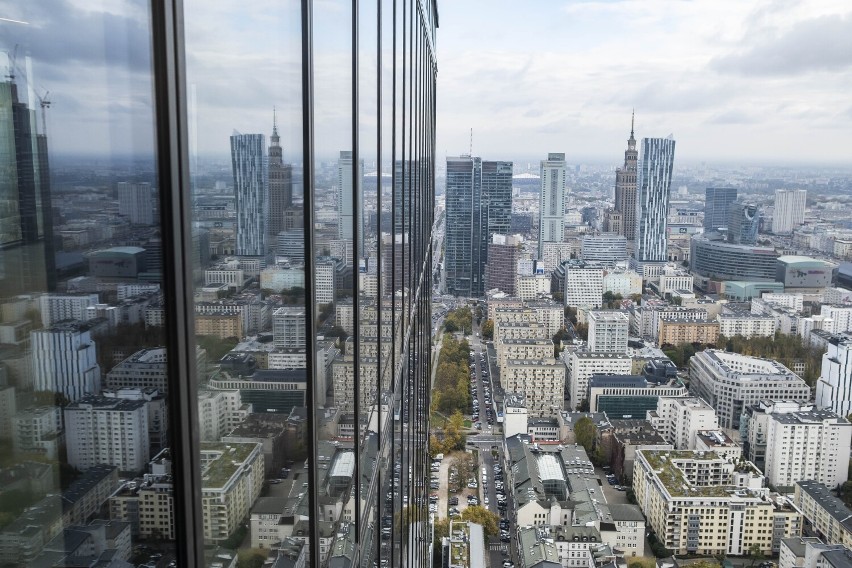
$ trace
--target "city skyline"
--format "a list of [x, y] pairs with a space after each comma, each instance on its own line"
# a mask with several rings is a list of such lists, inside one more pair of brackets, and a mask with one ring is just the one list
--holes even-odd
[[[843, 142], [852, 120], [852, 109], [846, 99], [852, 78], [841, 71], [852, 66], [850, 35], [852, 16], [842, 1], [721, 6], [705, 1], [662, 6], [625, 2], [580, 2], [538, 7], [548, 24], [527, 34], [530, 23], [512, 16], [518, 8], [502, 0], [482, 9], [481, 1], [440, 5], [441, 38], [437, 47], [443, 76], [437, 87], [437, 158], [468, 152], [472, 127], [474, 154], [496, 159], [536, 160], [550, 151], [564, 151], [568, 162], [616, 163], [633, 106], [637, 109], [636, 137], [675, 135], [680, 142], [679, 162], [741, 163], [846, 164]], [[120, 15], [110, 15], [110, 25], [127, 33], [105, 35], [98, 17], [69, 2], [56, 1], [47, 6], [28, 7], [25, 14], [11, 2], [4, 2], [9, 21], [0, 22], [10, 47], [17, 43], [35, 47], [17, 52], [17, 66], [33, 72], [32, 102], [49, 90], [53, 104], [47, 119], [55, 154], [145, 155], [153, 145], [148, 129], [132, 127], [152, 122], [145, 9], [139, 5]], [[236, 6], [215, 6], [204, 11], [186, 8], [202, 29], [204, 21], [224, 20], [240, 22], [216, 39], [191, 32], [197, 49], [187, 55], [194, 67], [193, 100], [206, 119], [197, 124], [197, 156], [227, 156], [227, 139], [233, 127], [227, 113], [216, 113], [231, 103], [195, 86], [227, 83], [246, 104], [240, 123], [244, 132], [267, 132], [272, 106], [277, 107], [285, 161], [299, 154], [300, 109], [286, 102], [298, 99], [296, 72], [270, 73], [258, 44], [238, 32], [255, 21]], [[329, 104], [318, 105], [318, 156], [332, 157], [347, 145], [344, 125]], [[87, 82], [66, 73], [69, 64], [97, 61], [91, 73], [116, 71], [134, 94], [126, 99], [95, 89], [96, 81]], [[316, 5], [321, 56], [332, 59], [345, 38], [334, 38], [334, 22], [343, 17], [340, 2], [328, 1]], [[107, 60], [85, 48], [85, 43], [68, 36], [68, 29], [85, 30], [112, 46]], [[298, 60], [298, 42], [280, 41], [280, 58]], [[210, 59], [217, 41], [234, 46], [231, 57]], [[258, 72], [266, 76], [263, 89], [247, 89]], [[109, 121], [101, 119], [107, 105], [124, 111]], [[331, 75], [315, 78], [333, 93], [335, 83]], [[491, 87], [496, 80], [509, 80], [516, 88], [508, 90]], [[281, 17], [297, 30], [297, 17], [284, 13]], [[76, 144], [80, 131], [90, 143], [85, 149]], [[369, 161], [374, 157], [367, 151], [361, 157]], [[375, 140], [363, 139], [365, 149]], [[3, 52], [0, 67], [7, 67]]]

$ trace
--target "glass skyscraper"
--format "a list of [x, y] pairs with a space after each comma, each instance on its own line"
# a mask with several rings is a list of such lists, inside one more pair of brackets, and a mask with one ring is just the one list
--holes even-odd
[[[0, 505], [0, 563], [15, 567], [80, 563], [110, 565], [209, 566], [241, 562], [276, 566], [430, 566], [432, 549], [428, 500], [435, 138], [435, 106], [437, 6], [433, 0], [380, 0], [374, 3], [284, 2], [261, 6], [216, 0], [134, 0], [106, 11], [65, 4], [55, 13], [15, 0], [1, 40], [9, 69], [0, 91], [0, 296], [0, 433], [2, 486], [23, 496]], [[63, 192], [51, 194], [45, 122], [50, 122], [51, 159], [61, 163]], [[49, 68], [83, 60], [99, 73], [68, 73], [61, 85]], [[70, 21], [104, 34], [82, 34], [71, 47], [55, 31]], [[53, 109], [41, 84], [46, 80], [62, 102]], [[131, 199], [130, 188], [151, 188], [145, 200]], [[484, 217], [508, 220], [509, 212], [485, 209]], [[273, 257], [271, 236], [280, 236], [279, 254]], [[368, 174], [376, 185], [355, 182]]]
[[462, 297], [481, 297], [484, 293], [484, 277], [488, 246], [493, 234], [507, 234], [510, 228], [512, 193], [512, 163], [503, 161], [484, 161], [478, 156], [447, 157], [445, 261], [445, 290], [449, 294]]
[[643, 138], [642, 143], [642, 150], [639, 168], [637, 201], [636, 205], [637, 235], [635, 258], [638, 264], [662, 262], [667, 261], [666, 246], [666, 229], [675, 147], [675, 141], [670, 138]]
[[727, 227], [730, 217], [730, 213], [729, 209], [732, 203], [737, 200], [737, 189], [730, 187], [707, 187], [705, 190], [705, 211], [703, 225], [705, 231], [717, 231], [721, 228]]
[[543, 248], [545, 242], [564, 242], [564, 225], [566, 194], [566, 166], [564, 153], [549, 153], [547, 160], [542, 160], [540, 164], [540, 175], [541, 181], [539, 205], [539, 231], [538, 258], [543, 258]]

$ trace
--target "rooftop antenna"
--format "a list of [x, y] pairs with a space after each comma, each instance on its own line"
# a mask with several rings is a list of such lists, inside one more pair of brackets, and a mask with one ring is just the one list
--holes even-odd
[[45, 91], [44, 95], [40, 96], [36, 93], [41, 108], [42, 124], [42, 135], [46, 136], [47, 132], [46, 131], [47, 127], [46, 120], [46, 109], [50, 108], [51, 102], [48, 97], [50, 93], [49, 91]]
[[473, 130], [471, 126], [470, 131], [470, 135], [469, 150], [469, 154], [472, 158], [472, 148], [473, 134]]

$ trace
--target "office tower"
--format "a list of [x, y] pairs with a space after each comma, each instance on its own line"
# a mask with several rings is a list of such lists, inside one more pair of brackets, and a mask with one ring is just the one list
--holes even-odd
[[538, 258], [543, 258], [543, 242], [562, 242], [564, 238], [564, 223], [566, 196], [566, 166], [564, 153], [549, 153], [547, 160], [542, 160], [540, 164], [540, 172], [539, 229]]
[[516, 275], [518, 260], [521, 252], [522, 238], [513, 236], [494, 234], [488, 249], [488, 260], [485, 271], [485, 291], [497, 289], [511, 296], [516, 295]]
[[67, 406], [63, 411], [69, 464], [82, 471], [100, 464], [114, 465], [122, 472], [142, 472], [150, 459], [148, 416], [148, 408], [144, 400], [132, 400], [94, 396], [89, 396]]
[[485, 162], [478, 156], [447, 157], [445, 261], [445, 286], [448, 294], [463, 297], [478, 297], [484, 294], [484, 269], [487, 262], [487, 247], [492, 234], [508, 234], [511, 217], [511, 198], [512, 162]]
[[62, 322], [49, 328], [33, 331], [31, 335], [33, 386], [34, 390], [49, 391], [62, 394], [72, 401], [78, 400], [87, 394], [97, 394], [101, 387], [100, 368], [97, 363], [96, 346], [91, 336], [91, 325], [79, 322]]
[[695, 235], [691, 240], [690, 268], [694, 275], [718, 281], [730, 280], [737, 281], [774, 281], [776, 272], [776, 260], [779, 256], [774, 247], [769, 246], [737, 245], [720, 240], [712, 240], [703, 235]]
[[[363, 177], [363, 161], [359, 161], [357, 177], [353, 169], [353, 156], [351, 151], [340, 151], [337, 167], [337, 197], [338, 219], [338, 239], [346, 239], [355, 242], [355, 235], [354, 231], [356, 219], [358, 223], [358, 232], [359, 254], [363, 254], [364, 248], [364, 210], [362, 181]], [[353, 202], [353, 197], [357, 195], [357, 204]], [[357, 184], [353, 182], [357, 179]]]
[[615, 353], [627, 353], [627, 348], [629, 324], [629, 319], [626, 312], [620, 311], [590, 310], [588, 314], [588, 348], [590, 352], [596, 353], [600, 352]]
[[666, 262], [666, 229], [675, 146], [673, 138], [667, 138], [644, 138], [642, 142], [642, 158], [639, 170], [636, 210], [636, 243], [635, 256], [637, 264]]
[[727, 239], [729, 243], [741, 245], [755, 245], [757, 242], [759, 219], [759, 211], [756, 205], [734, 201], [729, 208], [729, 217]]
[[737, 189], [726, 187], [707, 187], [705, 190], [705, 210], [703, 224], [705, 232], [713, 231], [717, 231], [721, 228], [728, 227], [730, 216], [730, 205], [737, 200]]
[[0, 246], [3, 250], [3, 269], [0, 273], [0, 284], [5, 295], [36, 290], [54, 290], [56, 286], [56, 273], [54, 252], [50, 176], [47, 138], [42, 124], [42, 133], [37, 132], [35, 111], [18, 97], [26, 92], [26, 86], [17, 84], [14, 69], [10, 71], [0, 86], [0, 140], [0, 168], [4, 173], [0, 178], [0, 200], [4, 204], [0, 220]]
[[614, 225], [611, 230], [619, 229], [619, 233], [625, 236], [628, 240], [633, 241], [636, 237], [636, 210], [638, 163], [637, 165], [638, 152], [636, 148], [636, 141], [634, 135], [634, 117], [631, 117], [631, 130], [623, 167], [616, 169], [615, 202], [615, 211], [620, 215], [615, 222], [610, 215], [610, 222]]
[[237, 217], [236, 254], [240, 256], [255, 256], [262, 257], [267, 254], [266, 244], [267, 234], [266, 228], [269, 204], [268, 195], [268, 173], [265, 138], [262, 134], [237, 134], [230, 136], [232, 168], [235, 196], [235, 204]]
[[801, 189], [794, 190], [788, 189], [778, 189], [775, 191], [774, 210], [772, 221], [772, 231], [776, 234], [790, 234], [795, 228], [804, 223], [806, 206], [807, 190]]
[[280, 144], [280, 137], [278, 132], [277, 121], [274, 114], [273, 123], [273, 129], [270, 139], [270, 145], [268, 149], [268, 177], [269, 211], [268, 228], [270, 237], [274, 238], [284, 229], [285, 219], [285, 211], [292, 205], [292, 165], [283, 161], [283, 150]]
[[852, 411], [852, 335], [848, 334], [833, 335], [827, 345], [827, 351], [822, 357], [821, 374], [817, 382], [815, 400], [818, 407], [830, 409], [840, 416], [848, 416]]
[[627, 246], [627, 239], [622, 235], [615, 233], [603, 233], [595, 235], [585, 235], [581, 242], [581, 257], [583, 260], [602, 263], [608, 266], [613, 266], [617, 263], [628, 259]]
[[133, 225], [153, 225], [156, 218], [155, 206], [156, 202], [155, 196], [149, 183], [145, 182], [136, 183], [128, 182], [118, 182], [117, 188], [119, 207], [119, 214], [126, 217]]

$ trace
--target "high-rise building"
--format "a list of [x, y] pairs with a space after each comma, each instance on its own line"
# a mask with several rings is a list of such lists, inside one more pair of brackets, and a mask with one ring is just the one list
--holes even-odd
[[727, 239], [729, 243], [740, 245], [755, 245], [757, 242], [759, 219], [759, 211], [757, 206], [753, 204], [748, 204], [737, 201], [731, 204], [729, 208], [729, 217]]
[[117, 188], [119, 207], [119, 214], [128, 218], [131, 224], [138, 225], [153, 225], [156, 218], [156, 213], [155, 209], [156, 201], [155, 196], [149, 183], [145, 182], [136, 183], [128, 182], [118, 182]]
[[49, 328], [33, 331], [31, 337], [33, 384], [34, 390], [55, 392], [62, 394], [72, 401], [78, 400], [87, 394], [96, 394], [100, 392], [101, 384], [101, 372], [97, 361], [96, 346], [91, 336], [91, 325], [78, 322], [61, 322]]
[[516, 278], [517, 266], [523, 240], [518, 237], [508, 235], [494, 234], [488, 249], [488, 260], [485, 271], [485, 290], [497, 289], [511, 296], [516, 295]]
[[637, 162], [638, 156], [634, 134], [634, 122], [632, 117], [630, 136], [628, 140], [628, 147], [625, 153], [624, 165], [616, 170], [615, 199], [615, 211], [618, 215], [617, 222], [613, 222], [612, 215], [609, 222], [613, 224], [609, 229], [616, 230], [632, 242], [636, 237], [636, 206], [638, 166]]
[[547, 160], [541, 160], [540, 167], [539, 230], [538, 258], [543, 258], [543, 242], [562, 242], [564, 238], [564, 226], [566, 195], [566, 165], [564, 153], [549, 153]]
[[586, 261], [599, 262], [608, 266], [613, 266], [618, 262], [626, 261], [628, 259], [627, 246], [627, 239], [622, 235], [615, 233], [603, 233], [595, 235], [587, 235], [583, 237], [581, 245], [581, 258]]
[[[359, 161], [357, 177], [353, 168], [353, 153], [349, 151], [340, 151], [337, 167], [337, 197], [338, 219], [338, 238], [355, 241], [355, 235], [354, 231], [356, 218], [359, 224], [358, 229], [359, 252], [363, 254], [364, 232], [364, 211], [362, 183], [363, 177], [363, 161]], [[356, 195], [358, 199], [357, 206], [353, 200]]]
[[69, 405], [63, 411], [69, 465], [83, 471], [99, 464], [115, 465], [121, 472], [141, 472], [146, 466], [150, 458], [148, 415], [148, 408], [144, 400], [132, 400], [91, 396]]
[[305, 348], [305, 310], [300, 307], [294, 307], [286, 306], [276, 309], [273, 315], [273, 342], [276, 347], [285, 348]]
[[273, 129], [268, 150], [268, 189], [269, 209], [268, 228], [270, 237], [274, 238], [284, 229], [285, 219], [285, 212], [292, 204], [292, 165], [283, 161], [283, 150], [280, 144], [280, 137], [278, 131], [277, 121], [274, 117], [273, 124]]
[[772, 231], [776, 234], [790, 234], [795, 228], [804, 223], [805, 212], [806, 208], [807, 190], [803, 189], [777, 189], [775, 192], [774, 209], [772, 220]]
[[510, 228], [511, 214], [512, 162], [484, 161], [477, 156], [447, 157], [445, 261], [445, 284], [447, 293], [463, 297], [478, 297], [484, 294], [484, 274], [488, 251], [488, 245], [493, 234], [507, 234]]
[[730, 216], [730, 205], [737, 200], [737, 189], [730, 187], [707, 187], [705, 190], [705, 210], [703, 222], [703, 226], [706, 232], [713, 231], [717, 231], [721, 228], [728, 227]]
[[601, 352], [627, 354], [629, 319], [625, 311], [590, 310], [588, 314], [588, 348], [590, 352], [596, 353]]
[[636, 240], [635, 257], [637, 264], [665, 262], [667, 258], [666, 253], [666, 230], [675, 147], [674, 138], [644, 138], [642, 142], [642, 157], [639, 171], [636, 210]]
[[265, 138], [263, 134], [237, 134], [230, 136], [232, 167], [237, 217], [236, 254], [240, 256], [255, 256], [262, 257], [266, 255], [268, 204], [268, 169], [266, 153]]
[[47, 137], [43, 130], [39, 135], [36, 128], [36, 111], [19, 98], [19, 87], [15, 80], [15, 71], [11, 69], [5, 81], [0, 84], [0, 114], [4, 117], [0, 122], [0, 137], [3, 141], [0, 147], [0, 168], [5, 172], [0, 178], [0, 200], [4, 204], [0, 219], [0, 246], [3, 250], [3, 268], [0, 278], [4, 295], [37, 290], [55, 290], [56, 276], [51, 205], [51, 192]]
[[816, 386], [815, 400], [818, 407], [830, 409], [840, 416], [848, 416], [852, 411], [852, 335], [846, 334], [840, 334], [832, 337], [827, 344], [827, 351], [823, 355], [821, 373]]

